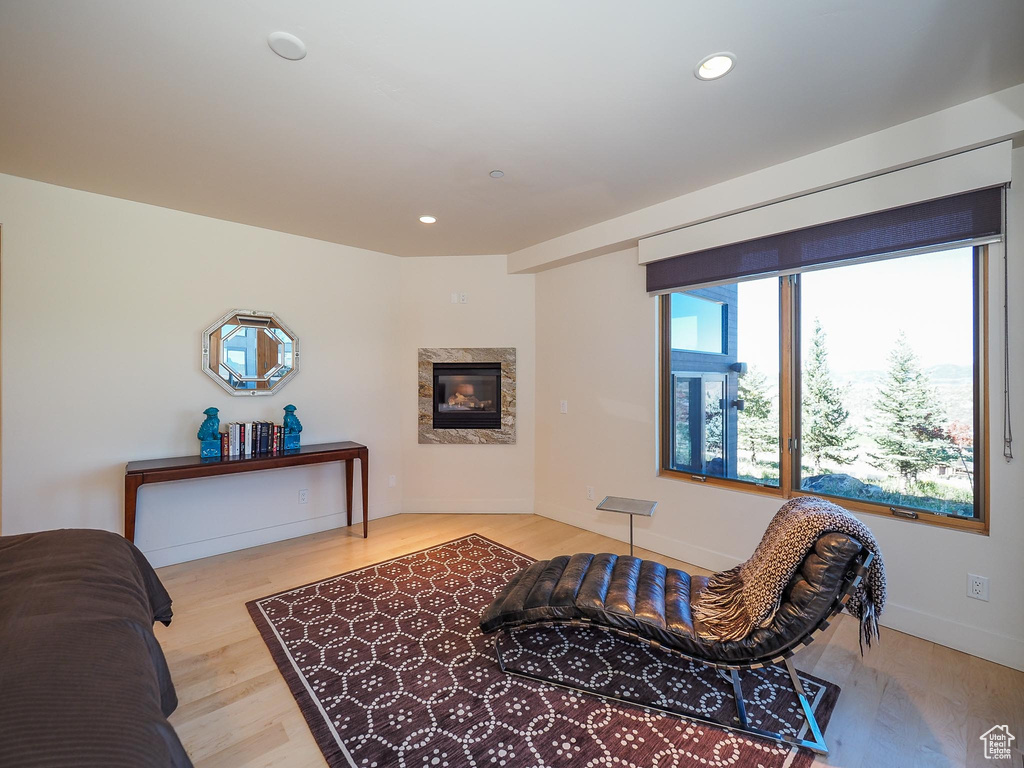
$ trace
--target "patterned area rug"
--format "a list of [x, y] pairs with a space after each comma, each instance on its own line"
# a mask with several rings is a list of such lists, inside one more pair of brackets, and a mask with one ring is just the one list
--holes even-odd
[[[330, 766], [425, 768], [535, 768], [561, 766], [633, 768], [675, 768], [705, 766], [806, 768], [814, 755], [688, 721], [504, 675], [496, 663], [491, 639], [479, 632], [478, 616], [509, 578], [532, 560], [476, 534], [446, 544], [247, 603], [248, 609], [275, 659]], [[647, 699], [669, 706], [681, 705], [727, 721], [735, 714], [729, 685], [712, 670], [596, 630], [564, 628], [516, 631], [501, 647], [510, 666], [575, 681], [619, 697]], [[784, 669], [771, 668], [746, 675], [744, 689], [752, 722], [772, 730], [797, 734], [803, 725], [796, 699], [787, 689]], [[823, 729], [835, 705], [839, 689], [828, 682], [801, 675]]]

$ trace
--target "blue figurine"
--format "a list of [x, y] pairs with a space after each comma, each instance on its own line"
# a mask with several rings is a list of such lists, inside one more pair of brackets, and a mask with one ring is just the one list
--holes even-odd
[[221, 449], [221, 443], [219, 429], [220, 422], [218, 417], [219, 409], [211, 407], [204, 411], [206, 418], [201, 425], [196, 436], [201, 442], [201, 458], [211, 458], [220, 457]]
[[291, 450], [300, 448], [300, 434], [302, 430], [302, 426], [299, 420], [295, 415], [296, 407], [291, 404], [284, 406], [285, 413], [283, 419], [284, 444], [283, 446], [284, 450]]

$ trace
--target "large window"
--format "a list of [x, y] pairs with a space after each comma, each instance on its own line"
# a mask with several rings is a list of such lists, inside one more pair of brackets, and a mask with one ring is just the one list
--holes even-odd
[[778, 487], [780, 477], [779, 442], [779, 280], [770, 278], [670, 294], [666, 302], [669, 306], [667, 384], [672, 394], [668, 409], [671, 450], [666, 457], [668, 469], [708, 477], [727, 478], [762, 485]]
[[746, 487], [783, 496], [810, 494], [832, 497], [848, 507], [969, 527], [982, 518], [984, 479], [981, 451], [983, 350], [984, 248], [961, 248], [831, 267], [784, 277], [763, 278], [669, 294], [662, 299], [663, 470], [689, 480]]

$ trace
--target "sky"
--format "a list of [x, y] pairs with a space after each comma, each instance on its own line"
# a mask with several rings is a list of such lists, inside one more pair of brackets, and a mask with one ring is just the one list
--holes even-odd
[[[973, 365], [973, 290], [972, 249], [963, 248], [806, 273], [801, 276], [802, 333], [804, 350], [809, 344], [815, 318], [819, 318], [826, 333], [830, 366], [835, 373], [886, 369], [888, 355], [901, 328], [925, 368], [942, 364]], [[774, 377], [778, 371], [778, 278], [774, 277], [740, 283], [738, 305], [739, 359]]]

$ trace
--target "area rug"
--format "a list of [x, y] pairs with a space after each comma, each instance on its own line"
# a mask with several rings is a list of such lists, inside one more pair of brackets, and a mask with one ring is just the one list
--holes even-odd
[[[248, 603], [248, 610], [289, 686], [329, 766], [365, 768], [534, 768], [563, 766], [633, 768], [731, 767], [804, 768], [812, 763], [813, 754], [709, 726], [505, 675], [497, 668], [491, 639], [479, 632], [479, 614], [512, 575], [533, 560], [476, 534]], [[712, 670], [596, 630], [563, 628], [518, 631], [501, 646], [510, 665], [575, 681], [624, 698], [647, 699], [669, 707], [681, 705], [727, 721], [736, 713], [728, 684]], [[802, 734], [803, 723], [795, 696], [787, 689], [785, 669], [770, 668], [746, 675], [744, 690], [752, 723], [777, 731]], [[838, 686], [801, 674], [821, 727], [826, 726], [839, 694]]]

